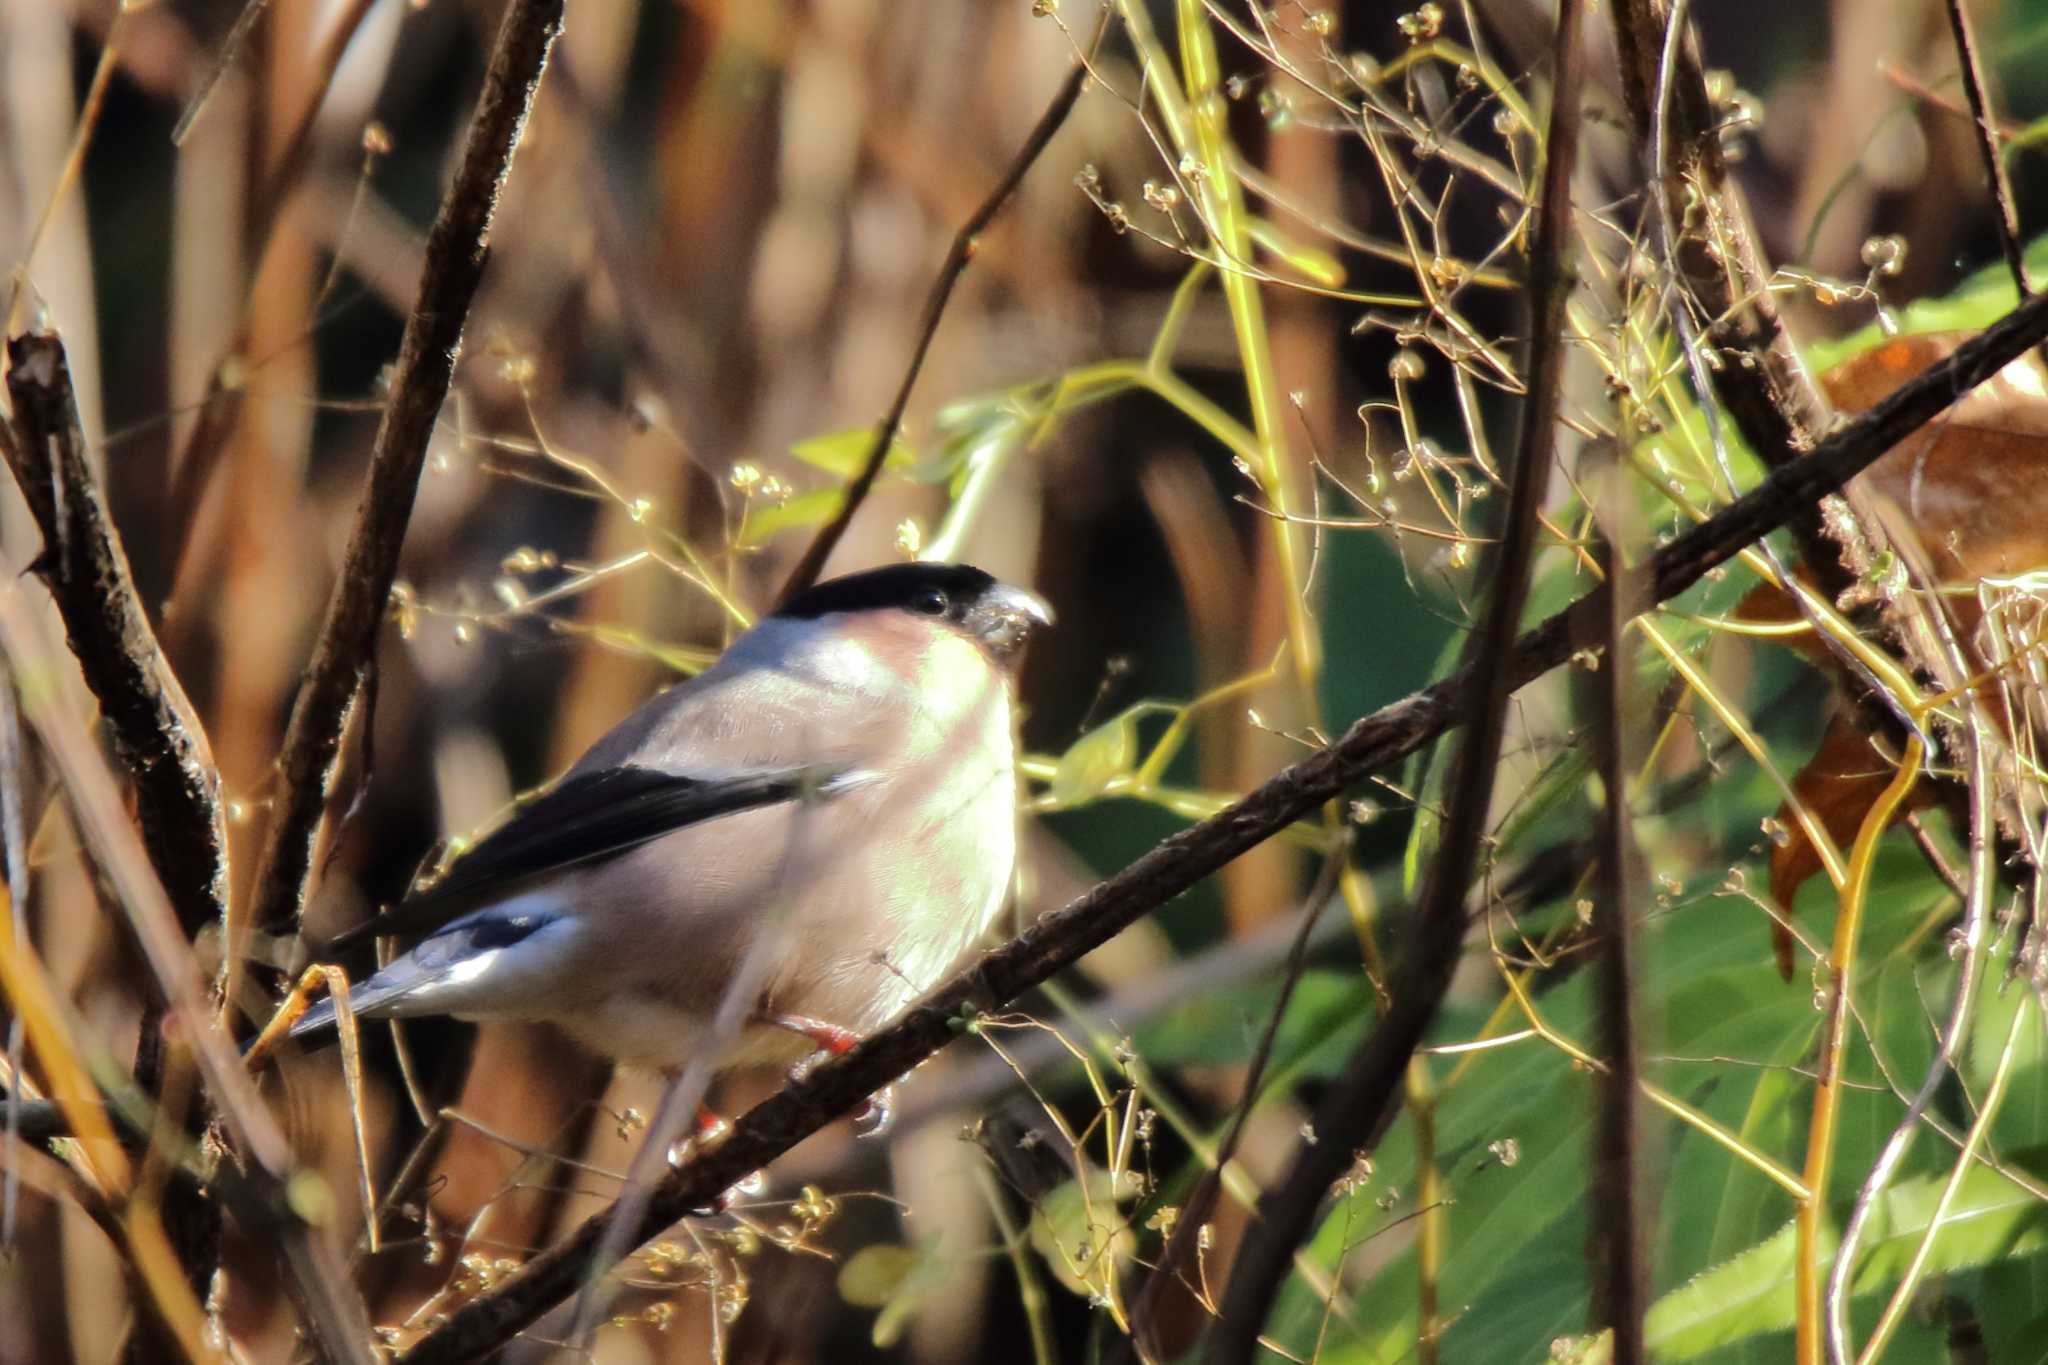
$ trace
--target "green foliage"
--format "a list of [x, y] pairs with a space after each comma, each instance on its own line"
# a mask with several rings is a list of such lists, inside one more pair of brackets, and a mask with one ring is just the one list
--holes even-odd
[[895, 1345], [920, 1303], [950, 1280], [959, 1263], [953, 1258], [943, 1255], [935, 1245], [911, 1246], [880, 1243], [861, 1248], [843, 1264], [836, 1280], [840, 1297], [853, 1306], [878, 1310], [870, 1333], [875, 1347], [885, 1349]]
[[[1445, 1359], [1543, 1360], [1553, 1340], [1585, 1328], [1586, 1157], [1591, 1094], [1589, 1073], [1538, 1037], [1431, 1066], [1438, 1088], [1433, 1133], [1442, 1188], [1443, 1257], [1435, 1275]], [[1650, 1076], [1761, 1156], [1797, 1170], [1803, 1152], [1812, 1085], [1804, 1074], [1820, 1017], [1808, 982], [1781, 983], [1763, 953], [1761, 919], [1741, 897], [1708, 893], [1658, 907], [1642, 982], [1660, 1024]], [[1656, 1195], [1659, 1301], [1651, 1323], [1660, 1358], [1690, 1359], [1779, 1332], [1790, 1323], [1790, 1195], [1719, 1141], [1650, 1109], [1667, 1157]], [[1888, 848], [1879, 860], [1865, 943], [1871, 966], [1857, 1000], [1869, 1034], [1852, 1038], [1838, 1180], [1827, 1199], [1834, 1224], [1846, 1218], [1856, 1188], [1906, 1104], [1884, 1075], [1911, 1088], [1931, 1057], [1930, 1019], [1952, 991], [1955, 967], [1935, 926], [1954, 906], [1909, 848]], [[1303, 1353], [1321, 1336], [1323, 1361], [1388, 1362], [1409, 1358], [1418, 1329], [1416, 1118], [1404, 1114], [1375, 1155], [1371, 1172], [1331, 1210], [1309, 1249], [1326, 1266], [1373, 1264], [1371, 1276], [1351, 1276], [1352, 1311], [1334, 1312], [1296, 1280], [1269, 1323], [1272, 1337]], [[1928, 1261], [1950, 1290], [1985, 1307], [1993, 1285], [2038, 1305], [2048, 1287], [2048, 1262], [2017, 1263], [2048, 1246], [2048, 1205], [2014, 1181], [1980, 1164], [1968, 1170]], [[1895, 1285], [1956, 1159], [1955, 1147], [1927, 1132], [1917, 1139], [1865, 1237], [1853, 1287], [1860, 1299]], [[1544, 1024], [1580, 1044], [1591, 1041], [1593, 994], [1585, 974], [1556, 972], [1535, 999]], [[1972, 1030], [1986, 1056], [1965, 1071], [1979, 1097], [2020, 991], [1986, 993]], [[2029, 1041], [2014, 1084], [2013, 1136], [2036, 1133], [2043, 1077], [2038, 1041]], [[1909, 1353], [1940, 1336], [1924, 1326], [1901, 1336], [1893, 1350]], [[1439, 1035], [1472, 1037], [1471, 1019], [1447, 1019]], [[1528, 1021], [1510, 1013], [1492, 1032], [1510, 1032]], [[1757, 1358], [1782, 1359], [1782, 1341]]]
[[[1136, 1032], [1137, 1049], [1153, 1067], [1237, 1065], [1250, 1055], [1277, 1002], [1279, 983], [1269, 980], [1207, 992], [1174, 1007]], [[1299, 979], [1275, 1040], [1270, 1079], [1283, 1084], [1296, 1078], [1326, 1078], [1333, 1073], [1363, 1033], [1372, 1016], [1374, 996], [1369, 984], [1355, 971], [1311, 969]]]
[[[841, 480], [850, 480], [864, 467], [876, 440], [873, 428], [857, 427], [799, 440], [790, 446], [790, 454], [802, 462]], [[883, 470], [899, 470], [909, 466], [913, 458], [910, 448], [900, 434], [892, 440], [883, 462]]]
[[1128, 709], [1083, 735], [1057, 761], [1046, 789], [1050, 798], [1061, 806], [1076, 806], [1101, 796], [1119, 779], [1129, 777], [1138, 757], [1137, 721], [1141, 708]]
[[[1761, 901], [1780, 789], [1764, 768], [1797, 769], [1816, 716], [1808, 705], [1776, 705], [1805, 664], [1729, 634], [1725, 622], [1768, 565], [1755, 557], [1647, 617], [1629, 689], [1691, 756], [1648, 764], [1628, 792], [1643, 853], [1641, 995], [1648, 1005], [1643, 1125], [1653, 1157], [1653, 1348], [1662, 1360], [1783, 1360], [1793, 1311], [1794, 1198], [1807, 1153], [1826, 976], [1807, 952], [1789, 984], [1772, 965]], [[1492, 917], [1417, 1075], [1417, 1094], [1332, 1200], [1265, 1327], [1296, 1356], [1347, 1365], [1407, 1361], [1430, 1333], [1443, 1360], [1534, 1361], [1602, 1347], [1585, 1334], [1595, 1005], [1579, 884]], [[2030, 998], [1989, 961], [1962, 1056], [1872, 1212], [1850, 1277], [1852, 1325], [1860, 1335], [1925, 1247], [1922, 1289], [1886, 1360], [1945, 1360], [1947, 1325], [1977, 1316], [1997, 1359], [2040, 1359], [2048, 1309], [2048, 1214], [2025, 1154], [2048, 1134], [2048, 1045], [2035, 1025], [2007, 1052], [2008, 1023]], [[941, 408], [925, 450], [892, 449], [890, 474], [946, 490], [947, 512], [928, 553], [959, 545], [996, 473], [1079, 409], [1143, 392], [1165, 403], [1273, 511], [1278, 444], [1258, 393], [1266, 337], [1240, 277], [1223, 280], [1255, 418], [1249, 427], [1174, 370], [1174, 345], [1208, 267], [1191, 269], [1148, 356], [1100, 360]], [[1685, 365], [1653, 302], [1613, 319], [1574, 312], [1574, 339], [1605, 371], [1618, 439], [1592, 442], [1549, 516], [1529, 616], [1547, 615], [1588, 589], [1590, 518], [1579, 491], [1616, 471], [1636, 494], [1637, 550], [1710, 512], [1757, 469], [1727, 420], [1715, 431], [1685, 388]], [[1946, 939], [1956, 900], [1899, 831], [1884, 836], [1867, 891], [1831, 1179], [1818, 1194], [1828, 1255], [1927, 1068], [1961, 972]], [[1472, 611], [1462, 558], [1395, 524], [1387, 497], [1383, 534], [1319, 529], [1314, 569], [1330, 609], [1316, 624], [1329, 666], [1298, 679], [1338, 724], [1450, 671]], [[1029, 767], [1048, 814], [1119, 800], [1118, 817], [1051, 822], [1079, 850], [1107, 866], [1230, 798], [1168, 781], [1190, 715], [1238, 695], [1242, 679], [1202, 699], [1137, 701]], [[1581, 849], [1598, 804], [1585, 737], [1563, 717], [1603, 659], [1580, 658], [1556, 687], [1522, 697], [1481, 888], [1494, 891], [1534, 854]], [[1221, 1130], [1171, 1119], [1190, 1150], [1141, 1199], [1096, 1165], [1037, 1203], [1025, 1239], [1059, 1285], [1117, 1313], [1110, 1266], [1152, 1253]], [[1310, 1098], [1372, 1026], [1379, 996], [1355, 961], [1308, 969], [1281, 1019], [1263, 1101]], [[1281, 987], [1270, 978], [1203, 993], [1134, 1026], [1122, 1102], [1147, 1087], [1142, 1073], [1242, 1066], [1276, 1005]], [[1423, 751], [1387, 798], [1417, 813], [1356, 841], [1372, 892], [1396, 908], [1411, 900], [1433, 853], [1445, 754]], [[1455, 507], [1440, 535], [1482, 536], [1483, 432], [1429, 413], [1427, 439], [1472, 447], [1429, 468], [1417, 453], [1425, 421], [1400, 398], [1406, 474]], [[876, 1338], [931, 1286], [929, 1253], [897, 1247], [841, 1276], [846, 1297], [881, 1308]], [[1981, 328], [2015, 301], [2003, 267], [1986, 268], [1947, 297], [1897, 310], [1905, 331]], [[1329, 289], [1343, 283], [1343, 263], [1219, 197], [1211, 207], [1281, 272]], [[858, 431], [805, 443], [798, 457], [843, 480], [869, 437]], [[803, 493], [747, 522], [767, 534], [825, 516], [839, 493]], [[1826, 944], [1838, 897], [1823, 877], [1803, 891], [1795, 920], [1809, 941]], [[1958, 1148], [2001, 1066], [2010, 1075], [2009, 1100], [1984, 1122], [1983, 1160], [1965, 1165]], [[1165, 919], [1175, 947], [1204, 948], [1218, 938], [1208, 898]], [[1864, 350], [1881, 337], [1876, 325], [1807, 352], [1817, 370]], [[1186, 141], [1170, 79], [1156, 91], [1169, 137]], [[1333, 847], [1327, 828], [1306, 822], [1290, 834], [1303, 845]], [[1753, 732], [1768, 766], [1735, 747], [1729, 731]], [[1937, 1227], [1934, 1210], [1953, 1180], [1955, 1200]], [[1048, 1084], [1069, 1096], [1078, 1065]], [[2029, 253], [2048, 274], [2048, 242]]]
[[[1763, 1333], [1789, 1330], [1795, 1320], [1792, 1288], [1793, 1228], [1788, 1225], [1658, 1301], [1647, 1319], [1650, 1346], [1667, 1360], [1692, 1360], [1711, 1349]], [[1980, 1166], [1968, 1169], [1943, 1221], [1927, 1266], [1933, 1272], [1948, 1273], [2030, 1255], [2048, 1248], [2048, 1205], [2007, 1177]], [[1895, 1184], [1876, 1206], [1850, 1288], [1858, 1296], [1888, 1291], [1901, 1276], [1932, 1221], [1946, 1175], [1928, 1175]], [[1823, 1269], [1833, 1265], [1832, 1245], [1820, 1257]]]

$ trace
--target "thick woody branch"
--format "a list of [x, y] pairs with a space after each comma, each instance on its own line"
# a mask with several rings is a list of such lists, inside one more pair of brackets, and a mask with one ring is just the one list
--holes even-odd
[[[134, 586], [127, 557], [90, 466], [63, 342], [45, 331], [10, 339], [7, 382], [14, 414], [12, 435], [1, 444], [44, 542], [31, 567], [52, 594], [87, 686], [96, 698], [116, 758], [132, 785], [144, 847], [188, 940], [224, 919], [228, 885], [225, 830], [218, 777], [201, 722], [162, 653]], [[201, 1296], [217, 1270], [221, 1211], [185, 1182], [165, 1192], [164, 1221], [185, 1278]], [[153, 1006], [143, 1016], [137, 1048], [136, 1081], [154, 1095], [164, 1080], [161, 1015]], [[152, 1359], [160, 1332], [138, 1327], [128, 1358]]]
[[227, 890], [225, 832], [218, 779], [201, 722], [164, 659], [134, 586], [127, 557], [90, 467], [63, 343], [54, 333], [32, 333], [9, 340], [7, 384], [13, 408], [13, 432], [1, 446], [44, 540], [32, 567], [54, 598], [87, 684], [97, 700], [116, 755], [134, 785], [138, 815], [146, 847], [188, 936], [221, 919]]
[[257, 872], [249, 923], [274, 931], [290, 926], [304, 897], [317, 832], [351, 705], [370, 661], [388, 601], [429, 440], [452, 380], [467, 315], [488, 258], [488, 236], [497, 201], [552, 43], [561, 26], [564, 0], [513, 0], [505, 12], [457, 169], [429, 235], [417, 301], [409, 315], [388, 401], [374, 442], [367, 485], [307, 675], [296, 697], [278, 764], [276, 803]]
[[[1396, 762], [1462, 722], [1475, 703], [1474, 674], [1463, 670], [1357, 721], [1334, 743], [1281, 772], [1220, 814], [1173, 835], [1115, 875], [951, 979], [891, 1026], [784, 1087], [663, 1179], [646, 1201], [628, 1240], [636, 1244], [713, 1201], [739, 1179], [769, 1163], [972, 1028], [977, 1014], [1000, 1008], [1374, 771]], [[1688, 589], [1706, 573], [1834, 490], [2048, 334], [2048, 296], [2029, 301], [1747, 494], [1661, 549], [1620, 609], [1631, 617]], [[611, 1214], [591, 1218], [496, 1289], [464, 1305], [402, 1357], [406, 1365], [447, 1365], [479, 1358], [502, 1344], [580, 1288], [592, 1254], [607, 1235]], [[1509, 688], [1517, 688], [1608, 638], [1612, 604], [1603, 586], [1516, 640], [1502, 664]]]

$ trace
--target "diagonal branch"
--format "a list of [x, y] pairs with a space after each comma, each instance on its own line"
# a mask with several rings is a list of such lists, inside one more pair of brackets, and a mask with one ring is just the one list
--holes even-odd
[[[1768, 271], [1741, 190], [1729, 175], [1718, 112], [1711, 103], [1685, 0], [1616, 0], [1613, 19], [1624, 97], [1663, 228], [1670, 264], [1705, 324], [1695, 341], [1681, 301], [1678, 324], [1711, 427], [1717, 398], [1759, 460], [1772, 469], [1802, 456], [1830, 420], [1829, 404], [1806, 370], [1777, 311]], [[1794, 518], [1790, 526], [1804, 564], [1828, 599], [1843, 605], [1873, 597], [1870, 574], [1891, 547], [1883, 508], [1853, 486]], [[1909, 672], [1955, 688], [1963, 680], [1949, 671], [1923, 593], [1885, 592], [1874, 642]], [[1852, 697], [1875, 699], [1880, 707], [1857, 707], [1858, 724], [1884, 728], [1895, 741], [1909, 731], [1924, 736], [1919, 720], [1903, 712], [1860, 660], [1822, 631]]]
[[[1720, 397], [1752, 448], [1767, 465], [1777, 466], [1811, 449], [1829, 421], [1829, 407], [1792, 344], [1767, 285], [1769, 275], [1741, 196], [1729, 179], [1719, 120], [1708, 93], [1696, 41], [1690, 32], [1675, 46], [1664, 124], [1665, 148], [1650, 146], [1656, 122], [1658, 84], [1672, 8], [1666, 0], [1617, 0], [1613, 10], [1624, 99], [1645, 164], [1665, 167], [1664, 182], [1651, 188], [1666, 199], [1679, 238], [1673, 263], [1710, 325], [1703, 340], [1734, 355], [1753, 357], [1755, 362], [1719, 366], [1715, 381]], [[1816, 568], [1837, 558], [1823, 555]]]
[[56, 334], [41, 331], [9, 340], [7, 386], [14, 410], [12, 436], [0, 444], [44, 540], [32, 567], [50, 591], [65, 625], [67, 640], [97, 701], [120, 764], [134, 783], [139, 820], [148, 854], [172, 899], [187, 936], [222, 920], [227, 888], [225, 830], [218, 778], [202, 724], [166, 662], [133, 585], [127, 557], [91, 470], [63, 344]]
[[[789, 1084], [742, 1117], [731, 1131], [670, 1172], [649, 1197], [630, 1239], [636, 1244], [713, 1201], [736, 1181], [769, 1163], [972, 1028], [976, 1014], [1001, 1007], [1368, 775], [1407, 756], [1463, 721], [1474, 705], [1474, 675], [1464, 669], [1354, 722], [1336, 742], [1283, 770], [1229, 808], [1170, 837], [1115, 875], [955, 976], [890, 1026]], [[2048, 334], [2048, 295], [2031, 299], [1756, 487], [1660, 550], [1620, 606], [1631, 617], [1684, 591], [1709, 571], [1827, 495]], [[493, 1290], [462, 1306], [403, 1356], [404, 1365], [447, 1365], [476, 1359], [503, 1344], [578, 1289], [592, 1253], [608, 1232], [611, 1214], [601, 1212]], [[1515, 641], [1501, 668], [1513, 690], [1565, 662], [1576, 649], [1597, 648], [1609, 632], [1610, 592], [1602, 586]]]
[[294, 922], [306, 889], [314, 846], [347, 718], [383, 621], [428, 444], [459, 355], [464, 325], [488, 258], [488, 236], [496, 205], [552, 43], [561, 26], [564, 0], [514, 0], [505, 11], [456, 172], [429, 235], [417, 301], [408, 318], [388, 402], [374, 443], [367, 485], [307, 675], [296, 697], [278, 764], [279, 791], [257, 871], [248, 919], [230, 939], [230, 971], [237, 970], [242, 938], [250, 926], [276, 931]]
[[2020, 297], [2033, 293], [2033, 287], [2025, 260], [2011, 183], [1998, 143], [1999, 135], [1990, 104], [1976, 37], [1963, 0], [1946, 0], [1946, 7], [1978, 151], [1983, 162], [1994, 204], [1994, 221], [2002, 251]]
[[[1700, 343], [1722, 362], [1708, 365], [1716, 395], [1749, 446], [1768, 467], [1775, 468], [1810, 451], [1831, 420], [1830, 406], [1794, 347], [1769, 286], [1770, 276], [1743, 195], [1731, 176], [1722, 146], [1723, 122], [1709, 95], [1695, 33], [1690, 28], [1684, 0], [1615, 0], [1613, 18], [1623, 96], [1639, 152], [1671, 234], [1671, 264], [1705, 323]], [[1827, 515], [1817, 503], [1790, 524], [1801, 556], [1830, 600], [1840, 600], [1885, 547], [1884, 529], [1873, 505], [1848, 488]], [[1892, 630], [1894, 652], [1921, 656], [1914, 631]]]

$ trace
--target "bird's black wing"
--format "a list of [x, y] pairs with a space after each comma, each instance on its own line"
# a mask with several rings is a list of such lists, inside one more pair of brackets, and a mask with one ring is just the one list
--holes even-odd
[[635, 766], [625, 766], [571, 777], [529, 801], [509, 820], [457, 860], [446, 875], [393, 910], [342, 933], [325, 945], [330, 952], [370, 937], [410, 936], [432, 930], [491, 896], [533, 877], [619, 854], [684, 827], [721, 816], [829, 792], [835, 772], [813, 766], [768, 769], [725, 777], [686, 776]]

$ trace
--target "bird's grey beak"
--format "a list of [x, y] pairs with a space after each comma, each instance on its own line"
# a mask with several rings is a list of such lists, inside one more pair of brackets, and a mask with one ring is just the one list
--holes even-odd
[[999, 584], [984, 596], [990, 607], [996, 611], [1016, 617], [1027, 619], [1042, 627], [1049, 627], [1055, 623], [1055, 614], [1049, 604], [1036, 593], [1007, 584]]
[[1015, 658], [1035, 627], [1049, 626], [1054, 621], [1054, 613], [1048, 604], [1035, 593], [1007, 584], [997, 583], [980, 594], [965, 624], [997, 658], [1007, 661]]

